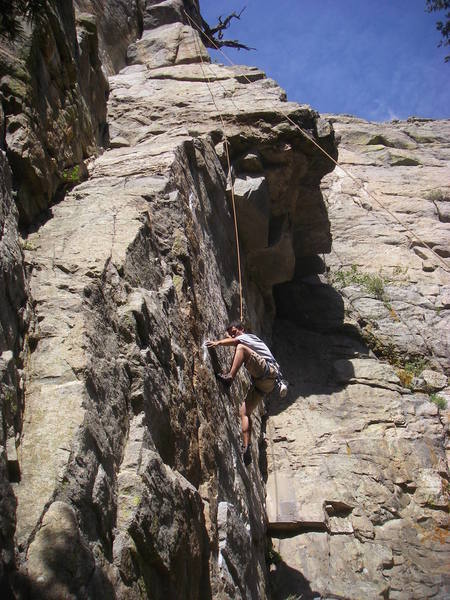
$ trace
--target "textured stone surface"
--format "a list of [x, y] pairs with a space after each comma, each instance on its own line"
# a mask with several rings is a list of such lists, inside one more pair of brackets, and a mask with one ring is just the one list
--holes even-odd
[[[34, 594], [40, 593], [48, 597], [75, 597], [80, 593], [86, 595], [86, 584], [91, 578], [95, 568], [95, 563], [87, 545], [80, 538], [76, 515], [71, 506], [57, 500], [50, 506], [43, 519], [41, 527], [29, 548], [28, 575], [35, 584]], [[58, 567], [61, 560], [61, 556], [65, 556], [65, 569], [63, 573]], [[55, 581], [54, 573], [55, 569], [60, 571], [60, 577]]]
[[[310, 276], [307, 263], [292, 282], [278, 286], [275, 295], [279, 319], [276, 324], [274, 350], [291, 384], [286, 400], [271, 402], [266, 430], [268, 464], [267, 487], [267, 512], [274, 550], [281, 556], [272, 569], [273, 598], [301, 595], [305, 598], [447, 598], [450, 592], [447, 565], [450, 553], [448, 533], [448, 408], [439, 408], [431, 400], [449, 401], [446, 390], [449, 352], [448, 339], [448, 271], [449, 227], [436, 204], [448, 196], [449, 166], [448, 136], [449, 122], [411, 120], [405, 123], [375, 124], [344, 116], [331, 118], [341, 139], [339, 149], [340, 163], [350, 174], [339, 168], [326, 177], [322, 186], [328, 207], [333, 238], [331, 254], [322, 261], [323, 276]], [[427, 242], [445, 260], [443, 264], [399, 225], [395, 217]], [[367, 189], [395, 216], [389, 215], [368, 193]], [[319, 258], [308, 266], [319, 269]]]
[[[439, 371], [448, 369], [450, 352], [448, 295], [450, 283], [449, 243], [450, 225], [443, 220], [436, 205], [438, 197], [442, 205], [450, 195], [449, 185], [450, 177], [448, 140], [450, 133], [450, 121], [411, 120], [390, 124], [372, 124], [352, 117], [332, 117], [340, 137], [340, 162], [359, 183], [339, 169], [324, 181], [333, 228], [333, 250], [327, 261], [335, 285], [343, 291], [347, 309], [352, 318], [361, 324], [380, 347], [394, 346], [404, 363], [422, 355]], [[389, 157], [394, 150], [418, 158], [419, 165], [394, 166]], [[362, 274], [369, 274], [369, 279], [361, 284]], [[433, 255], [423, 242], [429, 245], [439, 256]], [[403, 227], [394, 218], [401, 220]]]
[[[207, 56], [182, 16], [180, 0], [138, 3], [77, 2], [79, 64], [93, 66], [82, 92], [87, 116], [99, 108], [102, 86], [94, 86], [99, 54], [107, 71], [123, 65], [125, 46], [143, 22], [145, 35], [128, 53], [134, 62], [110, 79], [109, 123], [111, 148], [89, 164], [89, 177], [54, 205], [23, 242], [34, 315], [23, 343], [27, 297], [6, 170], [4, 223], [1, 240], [13, 258], [2, 263], [2, 273], [16, 273], [7, 282], [9, 306], [25, 310], [4, 327], [13, 333], [0, 358], [1, 382], [15, 392], [22, 413], [20, 359], [24, 360], [25, 412], [2, 439], [0, 532], [4, 573], [18, 568], [11, 580], [19, 598], [281, 598], [444, 598], [449, 595], [443, 566], [448, 559], [447, 464], [449, 414], [432, 403], [431, 388], [450, 401], [448, 383], [442, 372], [447, 351], [442, 334], [450, 302], [447, 274], [417, 244], [409, 244], [392, 225], [378, 222], [377, 211], [339, 170], [319, 189], [319, 181], [332, 166], [279, 113], [287, 113], [335, 156], [333, 128], [308, 107], [285, 102], [285, 93], [257, 69], [195, 62], [198, 51]], [[342, 116], [333, 119], [342, 136], [341, 155], [345, 165], [376, 182], [381, 194], [396, 195], [391, 207], [427, 237], [444, 259], [447, 252], [446, 123], [418, 122], [380, 127]], [[241, 460], [238, 404], [248, 384], [243, 373], [228, 394], [218, 386], [211, 368], [225, 368], [231, 356], [227, 349], [208, 353], [204, 341], [222, 335], [227, 319], [238, 316], [235, 246], [226, 147], [231, 157], [242, 246], [245, 316], [256, 332], [268, 340], [276, 305], [277, 311], [273, 349], [291, 383], [287, 399], [270, 403], [268, 423], [255, 413], [252, 464], [246, 468]], [[267, 523], [280, 559], [267, 577]], [[328, 202], [339, 263], [333, 253], [327, 273], [319, 254], [331, 249]], [[417, 180], [426, 193], [439, 188], [427, 201], [412, 189]], [[411, 332], [418, 322], [427, 341], [422, 346]], [[11, 552], [14, 518], [16, 526], [16, 566]], [[28, 114], [19, 127], [25, 142]], [[256, 443], [265, 428], [267, 448]], [[55, 184], [42, 176], [46, 193]], [[386, 269], [403, 282], [386, 280]], [[118, 40], [112, 49], [107, 30]], [[100, 37], [97, 51], [94, 20]]]
[[108, 75], [112, 75], [125, 66], [128, 46], [136, 40], [142, 32], [143, 13], [145, 5], [152, 4], [147, 0], [74, 0], [75, 14], [86, 13], [93, 16], [97, 25], [99, 48], [99, 56], [104, 72]]
[[47, 4], [45, 14], [39, 24], [29, 30], [16, 46], [3, 43], [0, 52], [0, 91], [6, 122], [6, 144], [7, 154], [13, 173], [21, 222], [27, 226], [68, 186], [80, 181], [85, 171], [83, 161], [96, 151], [97, 145], [104, 144], [107, 136], [106, 125], [106, 106], [107, 84], [98, 56], [96, 20], [82, 14], [76, 25], [72, 2], [54, 4]]
[[0, 447], [0, 590], [5, 596], [10, 592], [7, 582], [7, 574], [14, 568], [14, 544], [13, 540], [16, 518], [15, 514], [16, 504], [10, 481], [17, 480], [19, 470], [17, 458], [16, 443], [20, 434], [23, 403], [23, 379], [21, 371], [21, 351], [24, 344], [24, 333], [29, 321], [29, 309], [27, 305], [27, 287], [22, 262], [22, 256], [17, 229], [17, 212], [12, 195], [11, 184], [11, 174], [4, 152], [0, 150], [0, 265], [1, 269], [0, 290]]
[[[208, 503], [212, 528], [216, 519], [218, 487], [225, 484], [224, 497], [234, 504], [245, 501], [245, 490], [233, 492], [234, 461], [238, 463], [238, 473], [244, 470], [238, 451], [239, 434], [233, 405], [220, 393], [203, 358], [201, 344], [211, 323], [226, 322], [226, 308], [222, 296], [232, 303], [236, 293], [232, 282], [222, 290], [216, 272], [228, 269], [217, 265], [207, 227], [198, 225], [195, 207], [208, 198], [183, 171], [190, 173], [188, 155], [195, 151], [191, 141], [177, 151], [146, 154], [147, 171], [127, 182], [109, 167], [110, 179], [95, 175], [114, 157], [105, 154], [94, 167], [92, 178], [53, 210], [53, 218], [30, 238], [38, 250], [26, 255], [33, 269], [31, 288], [39, 320], [39, 342], [27, 365], [30, 381], [27, 387], [25, 420], [20, 452], [22, 479], [17, 489], [18, 507], [17, 537], [29, 561], [46, 561], [38, 555], [40, 546], [28, 546], [28, 538], [54, 500], [67, 502], [76, 508], [83, 541], [99, 540], [86, 557], [86, 570], [94, 552], [103, 583], [99, 597], [107, 597], [108, 585], [114, 585], [119, 596], [140, 597], [141, 589], [152, 590], [154, 597], [179, 596], [181, 590], [192, 589], [192, 598], [207, 596], [210, 577], [204, 507]], [[217, 200], [212, 212], [231, 222], [222, 180], [217, 180]], [[227, 477], [216, 474], [214, 456], [220, 457], [218, 443], [230, 446], [222, 468]], [[52, 563], [53, 580], [47, 585], [58, 590], [65, 566]], [[196, 303], [192, 290], [215, 303], [215, 312]], [[210, 424], [226, 418], [227, 428], [214, 439]], [[126, 171], [134, 166], [128, 154], [115, 158]], [[261, 488], [258, 501], [251, 499], [252, 508], [263, 519]], [[187, 235], [197, 249], [193, 263]], [[189, 207], [189, 193], [194, 194], [192, 213]], [[263, 558], [264, 544], [260, 539], [260, 562]], [[204, 502], [197, 488], [203, 482]], [[90, 579], [85, 585], [101, 585]], [[199, 594], [200, 581], [206, 588]], [[171, 177], [169, 166], [177, 172]], [[153, 168], [160, 174], [152, 178]], [[108, 565], [112, 553], [115, 563]]]
[[444, 389], [448, 383], [448, 378], [442, 373], [437, 372], [427, 369], [420, 374], [423, 379], [427, 388], [428, 389], [433, 392]]
[[[112, 588], [117, 598], [180, 598], [236, 597], [260, 599], [268, 596], [266, 564], [266, 520], [257, 441], [261, 425], [260, 414], [255, 415], [253, 463], [247, 469], [242, 462], [237, 407], [248, 383], [243, 374], [229, 395], [219, 388], [213, 375], [211, 359], [222, 362], [222, 369], [231, 356], [225, 349], [210, 357], [203, 342], [221, 335], [229, 318], [238, 315], [239, 297], [236, 276], [236, 255], [229, 185], [225, 172], [224, 137], [218, 112], [222, 110], [236, 180], [249, 183], [246, 156], [256, 154], [261, 168], [254, 197], [244, 189], [238, 200], [252, 203], [250, 213], [240, 209], [243, 226], [245, 309], [249, 322], [264, 336], [271, 330], [272, 284], [290, 277], [301, 254], [294, 249], [298, 228], [307, 227], [310, 206], [320, 205], [322, 224], [300, 250], [307, 254], [329, 245], [329, 225], [317, 185], [328, 166], [292, 126], [286, 126], [277, 111], [283, 109], [318, 136], [334, 152], [333, 130], [318, 127], [317, 115], [307, 107], [284, 103], [282, 91], [259, 71], [205, 64], [169, 64], [153, 69], [154, 50], [140, 56], [148, 65], [132, 64], [110, 79], [109, 126], [113, 147], [89, 165], [89, 177], [52, 208], [49, 217], [25, 240], [25, 255], [35, 313], [34, 346], [26, 361], [25, 415], [18, 453], [22, 479], [14, 486], [18, 503], [16, 535], [21, 566], [14, 586], [48, 597], [110, 597]], [[181, 62], [196, 60], [197, 37], [182, 23], [174, 28], [187, 33], [174, 38], [166, 34], [171, 25], [164, 24], [145, 34], [138, 46], [150, 38], [159, 47], [171, 47]], [[51, 546], [75, 548], [69, 580], [64, 554], [46, 550]], [[256, 272], [255, 251], [274, 257], [264, 273]], [[260, 240], [252, 223], [252, 210], [261, 214]], [[217, 108], [211, 99], [209, 86], [228, 105]], [[286, 174], [298, 184], [291, 192], [282, 182]], [[215, 83], [209, 85], [205, 69], [213, 69]], [[293, 165], [303, 164], [302, 171], [294, 174]], [[286, 255], [288, 268], [277, 265]], [[295, 224], [287, 215], [296, 214]]]
[[284, 598], [291, 594], [302, 594], [306, 597], [331, 597], [358, 598], [362, 597], [417, 598], [430, 597], [447, 598], [449, 589], [444, 566], [450, 551], [448, 539], [447, 488], [448, 474], [443, 429], [438, 410], [425, 394], [412, 394], [398, 387], [395, 374], [390, 367], [379, 363], [364, 344], [341, 333], [306, 331], [285, 320], [276, 324], [274, 349], [291, 384], [287, 399], [271, 401], [266, 432], [268, 463], [267, 498], [268, 520], [275, 550], [282, 556], [272, 573], [274, 598]]
[[[318, 135], [323, 146], [334, 152], [332, 130], [321, 127], [316, 114], [307, 107], [279, 101], [283, 96], [279, 88], [259, 72], [253, 83], [249, 83], [255, 74], [254, 70], [242, 67], [227, 68], [216, 65], [200, 63], [147, 70], [143, 65], [132, 65], [111, 79], [110, 130], [112, 146], [128, 147], [163, 134], [166, 126], [172, 136], [213, 134], [212, 139], [223, 166], [226, 165], [220, 116], [224, 119], [230, 154], [237, 180], [237, 207], [243, 217], [243, 243], [252, 245], [252, 213], [246, 214], [252, 202], [263, 225], [262, 236], [269, 228], [268, 243], [263, 243], [264, 257], [254, 256], [248, 262], [258, 284], [265, 293], [273, 284], [291, 278], [296, 258], [301, 258], [329, 250], [330, 242], [328, 218], [318, 183], [330, 165], [298, 131], [294, 126], [284, 120], [282, 114], [287, 114], [309, 131]], [[249, 153], [257, 155], [262, 171], [257, 178], [259, 193], [254, 192], [244, 208], [243, 199], [249, 196], [249, 190], [245, 191], [254, 176], [247, 173], [245, 158]], [[287, 256], [286, 266], [280, 266], [280, 255]], [[167, 97], [177, 98], [176, 102], [168, 107]], [[270, 201], [270, 210], [267, 216], [267, 191]], [[154, 39], [162, 28], [158, 28], [153, 34]], [[150, 98], [152, 111], [147, 111]], [[210, 94], [216, 99], [213, 104]]]
[[143, 36], [133, 45], [128, 48], [127, 59], [128, 64], [145, 64], [149, 69], [181, 64], [198, 63], [199, 57], [200, 56], [209, 63], [209, 57], [207, 52], [200, 40], [199, 33], [190, 26], [178, 22], [164, 25], [152, 30], [145, 31]]

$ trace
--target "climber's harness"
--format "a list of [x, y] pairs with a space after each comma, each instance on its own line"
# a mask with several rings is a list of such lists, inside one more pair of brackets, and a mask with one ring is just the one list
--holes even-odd
[[[255, 382], [259, 380], [266, 379], [274, 379], [274, 386], [272, 391], [279, 397], [284, 398], [287, 392], [287, 388], [288, 384], [285, 380], [280, 367], [278, 363], [269, 359], [265, 359], [266, 364], [265, 365], [264, 373], [260, 378], [251, 377]], [[273, 374], [273, 369], [275, 369], [275, 374]]]
[[269, 381], [273, 381], [273, 388], [263, 393], [269, 393], [273, 392], [280, 397], [284, 397], [286, 394], [288, 385], [284, 378], [279, 364], [273, 359], [263, 357], [253, 350], [252, 352], [257, 356], [264, 361], [264, 367], [260, 362], [260, 366], [262, 369], [262, 373], [258, 378], [251, 373], [251, 378], [254, 385], [258, 388], [258, 382]]
[[270, 378], [274, 377], [271, 374], [271, 369], [275, 369], [276, 373], [275, 374], [275, 379], [277, 379], [280, 375], [281, 377], [281, 370], [279, 364], [275, 361], [270, 360], [266, 359], [266, 363], [264, 377]]

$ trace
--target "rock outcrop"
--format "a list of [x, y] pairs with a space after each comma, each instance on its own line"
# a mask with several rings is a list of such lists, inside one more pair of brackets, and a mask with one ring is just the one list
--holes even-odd
[[12, 168], [21, 225], [31, 225], [43, 211], [69, 187], [86, 177], [84, 160], [96, 152], [97, 147], [107, 142], [106, 111], [107, 82], [99, 59], [96, 21], [92, 16], [81, 14], [76, 22], [72, 2], [48, 3], [38, 26], [25, 28], [24, 38], [16, 45], [3, 42], [0, 51], [0, 86], [5, 122], [5, 143], [8, 160]]
[[[331, 166], [279, 113], [287, 113], [331, 152], [335, 152], [333, 129], [308, 107], [285, 102], [284, 93], [259, 70], [211, 65], [197, 32], [178, 19], [181, 2], [173, 2], [171, 11], [152, 10], [163, 3], [145, 4], [143, 37], [127, 51], [130, 65], [109, 80], [108, 122], [111, 148], [89, 164], [89, 176], [49, 210], [45, 218], [34, 226], [23, 243], [34, 319], [28, 333], [29, 352], [25, 357], [25, 405], [18, 452], [19, 473], [13, 485], [17, 503], [15, 535], [18, 555], [12, 585], [18, 597], [179, 598], [264, 598], [269, 596], [266, 562], [266, 518], [257, 444], [248, 470], [242, 462], [237, 407], [247, 385], [243, 375], [230, 397], [217, 386], [210, 362], [230, 360], [226, 352], [209, 357], [203, 345], [206, 339], [220, 336], [229, 318], [238, 315], [239, 297], [234, 232], [225, 156], [228, 148], [236, 186], [236, 203], [242, 240], [246, 316], [256, 330], [268, 336], [274, 311], [272, 286], [289, 279], [302, 257], [330, 250], [329, 223], [318, 183]], [[12, 139], [6, 135], [8, 153]]]
[[14, 568], [14, 542], [16, 501], [11, 486], [11, 481], [17, 481], [19, 470], [16, 447], [20, 435], [23, 409], [23, 384], [21, 352], [24, 347], [24, 336], [29, 323], [29, 315], [27, 303], [27, 287], [23, 264], [23, 257], [17, 229], [18, 216], [11, 189], [11, 174], [4, 152], [0, 149], [0, 258], [1, 274], [0, 297], [0, 416], [1, 420], [0, 437], [0, 573], [0, 591], [6, 592], [8, 588], [6, 583], [8, 572]]
[[[448, 140], [450, 135], [450, 122], [434, 121], [410, 118], [407, 122], [375, 127], [357, 119], [336, 116], [333, 120], [342, 138], [341, 162], [358, 180], [360, 188], [340, 169], [329, 181], [329, 213], [333, 223], [334, 241], [333, 251], [327, 262], [334, 274], [335, 285], [342, 288], [354, 320], [367, 321], [366, 331], [376, 339], [379, 349], [395, 346], [400, 364], [425, 355], [436, 369], [449, 372], [450, 331], [449, 292], [450, 281], [449, 220], [446, 216], [450, 202], [450, 177]], [[372, 287], [374, 292], [368, 299], [367, 289]]]
[[[104, 0], [73, 0], [77, 24], [82, 26], [83, 22], [95, 23], [98, 39], [98, 59], [101, 63], [102, 69], [106, 75], [113, 75], [126, 65], [127, 47], [136, 40], [142, 33], [145, 6], [152, 4], [143, 0], [116, 0], [112, 1]], [[78, 36], [84, 34], [77, 29]], [[91, 32], [94, 30], [91, 24]]]
[[331, 254], [322, 260], [324, 276], [299, 276], [276, 291], [279, 320], [275, 326], [275, 347], [291, 384], [287, 400], [271, 404], [266, 434], [268, 462], [267, 509], [274, 550], [273, 584], [275, 598], [301, 593], [302, 597], [379, 598], [447, 598], [450, 590], [445, 566], [450, 550], [448, 535], [448, 410], [445, 405], [450, 399], [447, 380], [449, 348], [449, 229], [446, 208], [450, 198], [449, 147], [450, 122], [414, 119], [390, 124], [369, 123], [352, 117], [334, 116], [330, 118], [340, 138], [339, 153], [341, 166], [323, 180], [323, 188], [332, 227], [333, 243]]
[[[445, 454], [449, 414], [441, 407], [447, 397], [448, 245], [448, 123], [419, 120], [381, 126], [350, 117], [321, 118], [310, 107], [287, 102], [283, 91], [256, 68], [212, 64], [190, 19], [200, 11], [197, 0], [78, 0], [50, 5], [41, 28], [29, 28], [23, 46], [2, 47], [1, 191], [0, 392], [2, 422], [0, 466], [1, 594], [21, 598], [214, 599], [348, 598], [447, 598], [445, 562], [448, 557], [448, 468]], [[236, 205], [242, 261], [245, 318], [255, 332], [270, 341], [290, 383], [288, 397], [268, 402], [268, 415], [255, 414], [251, 465], [243, 465], [237, 407], [249, 383], [242, 372], [229, 393], [220, 387], [213, 374], [230, 360], [229, 350], [207, 351], [204, 341], [221, 336], [228, 319], [238, 317], [240, 301], [231, 196]], [[340, 135], [340, 162], [363, 187], [329, 160], [298, 131], [297, 124], [334, 158], [337, 153], [332, 122]], [[413, 239], [366, 194], [367, 187], [421, 239]]]

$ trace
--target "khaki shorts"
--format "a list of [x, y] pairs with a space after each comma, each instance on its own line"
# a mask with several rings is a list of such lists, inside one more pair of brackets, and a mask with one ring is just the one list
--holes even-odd
[[268, 373], [266, 376], [266, 371], [267, 361], [255, 352], [252, 351], [245, 364], [246, 368], [252, 377], [252, 385], [249, 390], [245, 399], [245, 402], [250, 410], [253, 410], [260, 400], [261, 401], [265, 394], [270, 393], [274, 388], [277, 375], [277, 370], [274, 366], [269, 364]]

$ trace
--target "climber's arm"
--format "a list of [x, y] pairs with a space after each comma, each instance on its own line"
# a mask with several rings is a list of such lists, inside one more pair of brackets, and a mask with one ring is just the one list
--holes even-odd
[[213, 341], [207, 341], [206, 344], [207, 347], [210, 348], [218, 346], [228, 346], [237, 345], [237, 341], [233, 338], [231, 337], [227, 337], [222, 339]]

